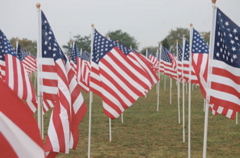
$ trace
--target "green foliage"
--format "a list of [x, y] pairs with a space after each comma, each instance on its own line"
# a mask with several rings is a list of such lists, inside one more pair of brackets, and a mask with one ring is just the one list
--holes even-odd
[[210, 31], [208, 32], [201, 32], [201, 34], [205, 42], [209, 45], [210, 43]]
[[21, 47], [24, 51], [32, 54], [36, 56], [37, 52], [37, 42], [35, 41], [30, 40], [26, 38], [21, 39], [17, 38], [12, 38], [11, 37], [10, 42], [14, 48], [15, 46], [16, 48], [16, 41], [18, 40]]
[[138, 45], [139, 45], [135, 38], [134, 37], [129, 35], [128, 33], [124, 32], [121, 30], [118, 30], [114, 31], [109, 31], [107, 34], [112, 40], [117, 41], [121, 44], [128, 48], [135, 49], [133, 50], [138, 50]]
[[147, 48], [143, 48], [140, 52], [142, 54], [145, 56], [146, 56], [146, 50], [147, 50], [153, 54], [155, 55], [157, 51], [159, 48], [160, 47], [145, 47]]
[[176, 44], [176, 40], [178, 40], [179, 44], [182, 45], [182, 39], [184, 35], [189, 42], [189, 33], [190, 35], [189, 29], [185, 28], [176, 28], [176, 30], [172, 30], [170, 31], [168, 36], [164, 39], [164, 45], [163, 42], [162, 40], [163, 47], [165, 45], [169, 47], [167, 48], [170, 49], [170, 47]]
[[92, 51], [91, 50], [91, 42], [90, 35], [88, 36], [82, 36], [78, 34], [79, 35], [74, 36], [74, 38], [70, 40], [67, 44], [68, 45], [63, 45], [64, 51], [65, 49], [66, 54], [69, 54], [70, 53], [70, 49], [72, 46], [73, 41], [75, 41], [76, 44], [79, 49], [82, 49], [88, 52]]

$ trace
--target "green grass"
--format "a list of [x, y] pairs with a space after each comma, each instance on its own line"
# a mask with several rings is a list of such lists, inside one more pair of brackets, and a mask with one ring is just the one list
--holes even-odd
[[[121, 117], [112, 121], [112, 142], [109, 142], [109, 120], [104, 114], [102, 109], [101, 100], [98, 96], [94, 95], [94, 101], [92, 105], [91, 157], [94, 158], [186, 158], [188, 154], [188, 94], [185, 94], [185, 114], [186, 142], [182, 142], [182, 117], [181, 120], [181, 124], [178, 124], [177, 95], [177, 90], [175, 82], [173, 82], [172, 97], [172, 104], [169, 104], [169, 82], [165, 91], [163, 88], [163, 81], [162, 79], [160, 90], [160, 108], [158, 112], [156, 105], [157, 101], [156, 86], [148, 93], [146, 98], [140, 98], [129, 108], [124, 113], [124, 123], [121, 123]], [[222, 115], [214, 116], [209, 114], [208, 140], [207, 153], [207, 158], [236, 158], [240, 156], [240, 137], [239, 133], [240, 129], [240, 125], [235, 123], [235, 120], [229, 119]], [[204, 122], [203, 99], [199, 87], [193, 89], [192, 94], [191, 127], [191, 157], [196, 158], [202, 157], [203, 145]], [[88, 155], [88, 124], [89, 116], [87, 114], [79, 126], [80, 137], [78, 146], [76, 150], [70, 150], [70, 154], [58, 154], [57, 158], [86, 158]], [[88, 106], [88, 100], [89, 94], [83, 93], [86, 102]], [[182, 116], [182, 96], [181, 98], [181, 118]], [[49, 124], [45, 121], [46, 126]]]

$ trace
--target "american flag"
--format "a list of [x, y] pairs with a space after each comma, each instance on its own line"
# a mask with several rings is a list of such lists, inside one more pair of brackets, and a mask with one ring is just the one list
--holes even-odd
[[174, 58], [172, 54], [164, 47], [162, 45], [161, 59], [163, 63], [164, 67], [164, 74], [165, 74], [176, 80], [177, 78], [176, 62], [176, 60], [174, 60]]
[[[19, 97], [21, 99], [25, 100], [32, 112], [36, 111], [37, 104], [36, 95], [34, 89], [26, 71], [23, 65], [19, 59], [19, 57], [14, 49], [2, 31], [0, 29], [0, 53], [1, 63], [5, 63], [1, 65], [1, 74], [4, 79], [6, 83]], [[2, 66], [6, 65], [5, 66], [5, 67]]]
[[[71, 58], [70, 59], [74, 62], [74, 66], [77, 78], [77, 80], [81, 87], [85, 92], [88, 92], [89, 90], [89, 77], [90, 69], [90, 65], [89, 61], [85, 61], [82, 55], [84, 53], [80, 53], [80, 52], [76, 44], [77, 43], [74, 43], [70, 53], [71, 54]], [[89, 60], [89, 58], [87, 59]]]
[[80, 91], [80, 88], [76, 80], [75, 74], [67, 58], [63, 53], [56, 40], [52, 30], [43, 12], [41, 12], [42, 24], [42, 72], [50, 75], [46, 78], [46, 76], [42, 76], [43, 78], [42, 86], [51, 87], [48, 90], [51, 90], [51, 88], [56, 91], [48, 91], [44, 88], [44, 93], [49, 94], [49, 96], [56, 99], [55, 101], [54, 108], [51, 115], [46, 142], [46, 151], [55, 152], [59, 152], [68, 153], [70, 148], [75, 149], [77, 144], [78, 138], [78, 126], [80, 122], [84, 116], [86, 112], [86, 106]]
[[[146, 55], [148, 55], [146, 57], [151, 61], [153, 65], [153, 70], [157, 73], [161, 71], [159, 71], [160, 69], [159, 70], [160, 63], [157, 57], [152, 54], [152, 53], [147, 51]], [[158, 53], [157, 51], [156, 55]]]
[[207, 79], [208, 67], [209, 49], [208, 45], [205, 42], [198, 31], [193, 28], [192, 39], [192, 65], [198, 79], [201, 90], [204, 97], [205, 99], [206, 97]]
[[7, 158], [14, 157], [45, 158], [45, 154], [43, 148], [43, 142], [40, 136], [40, 132], [35, 119], [29, 111], [28, 107], [24, 103], [1, 79], [0, 81], [0, 101], [1, 99], [0, 106], [0, 118], [1, 122], [0, 131], [0, 149], [1, 157]]
[[35, 56], [32, 55], [27, 53], [23, 50], [21, 48], [20, 44], [18, 44], [17, 51], [19, 58], [22, 62], [24, 67], [26, 70], [28, 74], [30, 74], [36, 71], [37, 71], [36, 59]]
[[164, 66], [163, 62], [161, 58], [161, 55], [162, 49], [158, 51], [156, 55], [157, 58], [159, 62], [159, 70], [160, 72], [164, 72]]
[[210, 103], [214, 105], [213, 109], [218, 113], [226, 116], [232, 119], [234, 119], [236, 112], [240, 112], [240, 102], [239, 98], [240, 84], [240, 76], [239, 72], [240, 68], [240, 27], [236, 24], [219, 9], [217, 7], [216, 12], [216, 21], [214, 21], [215, 25], [214, 39], [213, 47], [214, 46], [213, 56], [209, 62], [211, 70], [208, 77], [208, 82], [210, 82], [210, 87], [207, 92], [209, 99]]
[[[199, 83], [197, 77], [193, 68], [191, 70], [190, 65], [190, 56], [189, 43], [184, 37], [183, 43], [184, 47], [183, 45], [183, 77], [186, 82], [189, 82], [189, 78], [191, 81], [191, 83], [196, 84], [198, 84]], [[190, 74], [191, 72], [191, 76]]]
[[92, 56], [91, 69], [90, 81], [91, 91], [101, 96], [102, 98], [104, 112], [109, 118], [114, 119], [120, 116], [122, 112], [133, 104], [140, 96], [144, 96], [149, 89], [149, 87], [143, 79], [148, 79], [141, 74], [146, 74], [141, 67], [138, 67], [136, 61], [131, 60], [126, 56], [122, 50], [117, 47], [114, 43], [103, 36], [94, 28], [93, 52]]
[[[154, 70], [154, 66], [146, 57], [139, 53], [134, 50], [129, 49], [121, 44], [117, 42], [113, 41], [114, 44], [128, 57], [132, 62], [136, 64], [136, 66], [137, 66], [143, 70], [143, 71], [142, 75], [147, 78], [146, 79], [142, 79], [148, 86], [149, 84], [149, 91], [152, 87], [159, 79]], [[150, 84], [149, 82], [150, 80]]]
[[182, 81], [183, 77], [182, 79], [183, 75], [183, 61], [182, 63], [183, 52], [182, 48], [178, 43], [177, 46], [177, 68], [178, 80], [181, 81]]

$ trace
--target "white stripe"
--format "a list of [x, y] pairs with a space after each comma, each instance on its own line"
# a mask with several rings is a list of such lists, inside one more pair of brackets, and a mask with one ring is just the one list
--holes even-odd
[[229, 101], [236, 104], [240, 104], [239, 98], [234, 95], [220, 91], [212, 89], [209, 89], [208, 92], [209, 95], [214, 97], [216, 98], [220, 98], [218, 99]]
[[[138, 90], [139, 88], [139, 91], [144, 92], [145, 90], [147, 90], [135, 81], [125, 72], [117, 65], [115, 61], [114, 61], [107, 55], [104, 57], [123, 77], [128, 78], [128, 82], [132, 84], [135, 88], [136, 86]], [[126, 62], [125, 61], [118, 53], [119, 52], [110, 52], [112, 53], [116, 53], [113, 55], [117, 57], [116, 58], [132, 72], [133, 72], [136, 77], [137, 75], [137, 78], [142, 80], [145, 84], [148, 80], [148, 86], [149, 84], [151, 85], [149, 81], [150, 80], [145, 79], [145, 77], [140, 74], [134, 69]], [[99, 67], [101, 67], [101, 62], [99, 62]], [[147, 80], [146, 81], [146, 82], [143, 81]], [[144, 94], [146, 93], [142, 93]]]
[[[64, 108], [62, 104], [60, 104], [60, 117], [63, 129], [64, 137], [63, 135], [65, 142], [64, 140], [65, 144], [65, 153], [69, 153], [70, 143], [70, 129], [69, 120], [68, 120], [70, 116], [68, 116], [67, 110]], [[61, 137], [63, 136], [58, 135]]]
[[60, 148], [57, 134], [55, 127], [53, 123], [53, 111], [52, 111], [49, 123], [48, 130], [48, 134], [49, 140], [52, 146], [53, 150], [53, 151], [58, 152], [59, 152]]
[[213, 67], [217, 67], [218, 68], [227, 70], [236, 76], [240, 76], [240, 73], [239, 68], [231, 67], [233, 66], [228, 65], [225, 63], [221, 61], [215, 60], [210, 60], [210, 66]]
[[57, 87], [53, 87], [47, 86], [42, 85], [41, 89], [42, 91], [43, 92], [51, 94], [57, 94], [58, 90], [58, 88]]
[[110, 113], [116, 118], [117, 118], [121, 115], [119, 114], [113, 109], [112, 108], [112, 107], [108, 105], [108, 104], [103, 101], [102, 104], [103, 102], [103, 108]]
[[8, 60], [6, 65], [8, 68], [9, 69], [8, 74], [8, 78], [9, 78], [8, 82], [9, 82], [8, 86], [13, 90], [14, 86], [14, 79], [15, 77], [13, 73], [15, 73], [11, 70], [13, 70], [13, 64], [12, 55], [7, 55], [6, 54], [5, 59], [7, 58]]
[[4, 136], [11, 146], [19, 158], [25, 158], [29, 157], [34, 158], [44, 158], [45, 156], [44, 150], [35, 142], [13, 122], [6, 116], [1, 112], [0, 113], [0, 125], [1, 123], [0, 129], [0, 133]]
[[[139, 97], [120, 79], [106, 66], [102, 63], [101, 66], [102, 69], [109, 74], [109, 77], [110, 75], [113, 79], [114, 80], [118, 83], [120, 87], [124, 87], [123, 88], [127, 93], [128, 94], [129, 94], [135, 99]], [[121, 93], [108, 79], [101, 75], [101, 78], [102, 82], [107, 83], [107, 85], [110, 85], [108, 86], [113, 87], [113, 91], [118, 92], [116, 93]], [[126, 78], [124, 79], [128, 80], [130, 79]], [[122, 99], [124, 100], [123, 97]]]

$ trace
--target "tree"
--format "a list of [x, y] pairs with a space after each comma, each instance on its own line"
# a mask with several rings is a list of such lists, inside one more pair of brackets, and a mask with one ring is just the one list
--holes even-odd
[[129, 35], [128, 33], [124, 32], [121, 30], [118, 30], [114, 31], [109, 31], [107, 34], [112, 40], [117, 41], [121, 44], [128, 48], [133, 48], [131, 49], [137, 50], [138, 48], [139, 43], [138, 43], [134, 37]]
[[168, 49], [169, 49], [176, 44], [176, 40], [178, 40], [178, 42], [181, 46], [182, 44], [182, 39], [184, 35], [185, 37], [189, 42], [189, 36], [190, 32], [189, 29], [185, 28], [176, 28], [176, 30], [172, 30], [168, 33], [170, 34], [163, 40], [166, 40], [164, 44], [167, 44], [168, 45]]
[[68, 45], [63, 45], [63, 49], [64, 48], [66, 53], [69, 54], [70, 50], [70, 49], [72, 46], [73, 41], [74, 41], [79, 49], [82, 49], [88, 52], [92, 51], [91, 50], [91, 42], [90, 35], [88, 36], [82, 36], [78, 34], [79, 35], [74, 36], [73, 39], [70, 40], [67, 44]]
[[208, 32], [201, 32], [201, 34], [205, 42], [209, 45], [210, 37], [210, 31]]
[[37, 54], [37, 42], [35, 41], [30, 40], [26, 38], [20, 39], [16, 38], [12, 38], [11, 37], [10, 42], [12, 45], [12, 46], [16, 48], [16, 43], [17, 39], [18, 41], [21, 46], [21, 47], [25, 52], [30, 53], [36, 56]]
[[159, 48], [160, 47], [155, 47], [152, 46], [144, 48], [139, 52], [142, 54], [145, 56], [146, 56], [146, 51], [147, 49], [149, 53], [150, 52], [154, 55], [156, 55], [156, 53]]

